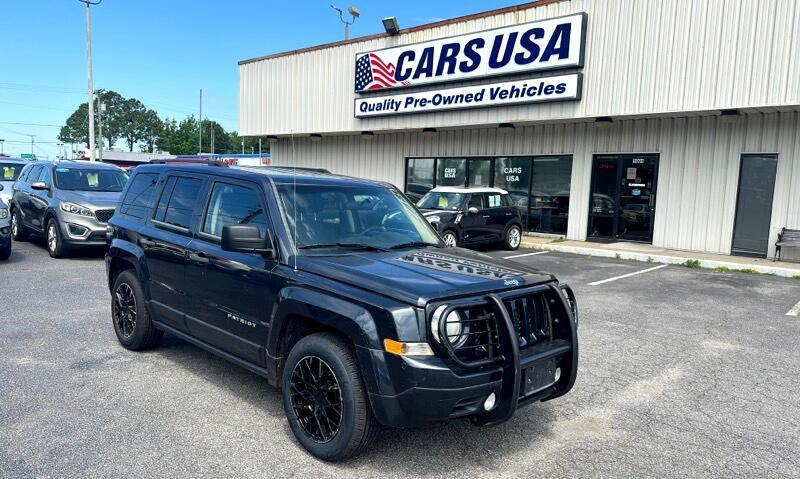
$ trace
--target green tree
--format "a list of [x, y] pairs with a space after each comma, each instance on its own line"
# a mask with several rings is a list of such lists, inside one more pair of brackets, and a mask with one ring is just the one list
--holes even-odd
[[116, 119], [120, 135], [124, 139], [126, 144], [131, 152], [137, 143], [146, 139], [145, 124], [145, 117], [147, 110], [140, 100], [131, 98], [132, 99], [126, 99], [121, 103], [121, 107]]
[[61, 142], [82, 144], [88, 146], [88, 103], [82, 103], [68, 118], [59, 133], [58, 138]]
[[[215, 121], [207, 120], [203, 120], [202, 125], [202, 153], [218, 153], [222, 154], [227, 153], [231, 153], [234, 147], [231, 143], [229, 133], [225, 131], [223, 127]], [[212, 131], [213, 133], [213, 149], [212, 146]]]
[[[125, 107], [126, 99], [117, 92], [108, 90], [97, 90], [96, 109], [96, 126], [99, 130], [99, 122], [102, 121], [102, 130], [105, 148], [111, 148], [122, 135], [123, 117], [125, 113]], [[105, 111], [102, 111], [101, 105], [105, 105]]]
[[173, 154], [196, 154], [198, 149], [199, 133], [198, 121], [192, 115], [179, 122], [174, 119], [168, 119], [164, 122], [164, 126], [161, 138], [160, 148]]
[[162, 137], [164, 128], [164, 124], [154, 110], [148, 110], [143, 113], [141, 120], [142, 122], [142, 129], [143, 137], [141, 141], [144, 147], [144, 151], [150, 152], [154, 150], [156, 146], [163, 149], [161, 145]]

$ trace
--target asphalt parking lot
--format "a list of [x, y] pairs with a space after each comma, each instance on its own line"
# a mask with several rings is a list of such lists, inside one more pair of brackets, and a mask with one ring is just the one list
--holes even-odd
[[563, 398], [521, 409], [511, 421], [496, 428], [478, 429], [463, 420], [420, 429], [386, 431], [364, 456], [338, 465], [317, 461], [296, 444], [285, 420], [278, 393], [262, 379], [169, 335], [150, 353], [132, 353], [118, 346], [111, 324], [102, 253], [52, 261], [40, 243], [15, 244], [12, 259], [0, 266], [0, 477], [531, 477], [800, 476], [800, 347], [800, 317], [786, 315], [800, 299], [800, 281], [759, 275], [717, 272], [669, 266], [617, 279], [658, 265], [551, 253], [487, 252], [500, 257], [523, 255], [513, 259], [552, 272], [575, 288], [581, 311], [581, 360], [578, 380], [572, 392]]

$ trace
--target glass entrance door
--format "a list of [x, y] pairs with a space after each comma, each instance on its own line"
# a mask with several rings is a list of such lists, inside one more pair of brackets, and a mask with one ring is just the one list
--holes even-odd
[[738, 195], [731, 254], [766, 258], [769, 245], [769, 231], [771, 219], [774, 188], [777, 166], [777, 155], [743, 155], [741, 161]]
[[588, 237], [598, 239], [613, 239], [646, 242], [652, 242], [656, 194], [658, 163], [658, 155], [599, 155], [594, 158], [592, 178], [592, 192], [590, 206]]

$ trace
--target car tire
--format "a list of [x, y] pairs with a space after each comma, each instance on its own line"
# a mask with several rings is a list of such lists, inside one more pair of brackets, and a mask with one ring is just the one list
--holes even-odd
[[29, 234], [25, 229], [23, 225], [21, 215], [18, 209], [14, 209], [12, 212], [12, 239], [15, 241], [27, 241]]
[[12, 245], [10, 240], [7, 245], [4, 247], [0, 247], [0, 260], [7, 260], [10, 258], [12, 250]]
[[118, 340], [124, 348], [135, 351], [150, 349], [154, 347], [163, 335], [163, 331], [159, 330], [153, 325], [145, 304], [145, 298], [142, 287], [134, 271], [130, 269], [119, 274], [114, 283], [112, 290], [111, 306], [113, 326]]
[[442, 233], [442, 238], [444, 242], [446, 247], [457, 247], [459, 242], [458, 241], [458, 236], [455, 231], [451, 230], [447, 230]]
[[45, 231], [46, 245], [49, 255], [54, 258], [62, 258], [68, 256], [69, 252], [69, 247], [64, 243], [62, 233], [57, 221], [55, 218], [50, 218], [47, 222]]
[[[337, 335], [330, 333], [315, 333], [300, 340], [289, 353], [283, 373], [281, 385], [284, 410], [293, 433], [305, 449], [318, 458], [328, 461], [338, 461], [358, 455], [372, 442], [379, 429], [379, 425], [373, 415], [358, 365], [350, 345]], [[318, 386], [324, 383], [324, 389]]]
[[513, 251], [518, 249], [521, 243], [522, 233], [521, 229], [519, 225], [514, 224], [509, 227], [506, 231], [504, 238], [504, 245], [505, 249]]

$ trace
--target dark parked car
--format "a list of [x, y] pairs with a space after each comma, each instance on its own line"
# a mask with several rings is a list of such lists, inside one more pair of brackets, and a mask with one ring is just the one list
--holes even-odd
[[54, 162], [37, 161], [26, 166], [15, 183], [11, 206], [13, 239], [17, 241], [25, 241], [30, 232], [46, 236], [48, 253], [55, 258], [67, 256], [73, 247], [106, 246], [106, 224], [113, 214], [128, 177], [126, 173], [116, 166], [95, 162], [62, 160]]
[[493, 188], [438, 187], [431, 190], [416, 204], [429, 221], [437, 230], [448, 247], [501, 243], [506, 249], [515, 250], [520, 246], [522, 235], [522, 218], [519, 208], [513, 205], [507, 192], [501, 189]]
[[511, 418], [518, 407], [567, 394], [575, 381], [578, 356], [576, 305], [570, 289], [546, 273], [459, 248], [446, 248], [436, 232], [399, 190], [387, 184], [302, 170], [213, 166], [149, 165], [136, 168], [109, 228], [111, 242], [106, 258], [113, 326], [120, 343], [131, 351], [152, 348], [165, 330], [266, 378], [281, 389], [284, 409], [295, 437], [312, 454], [330, 461], [354, 455], [370, 444], [379, 425], [403, 427], [468, 416], [476, 425], [498, 424]]
[[[0, 199], [0, 260], [6, 260], [10, 257], [12, 249], [11, 238], [11, 224], [10, 213], [6, 203], [1, 196]], [[4, 191], [4, 186], [0, 183], [0, 192]]]

